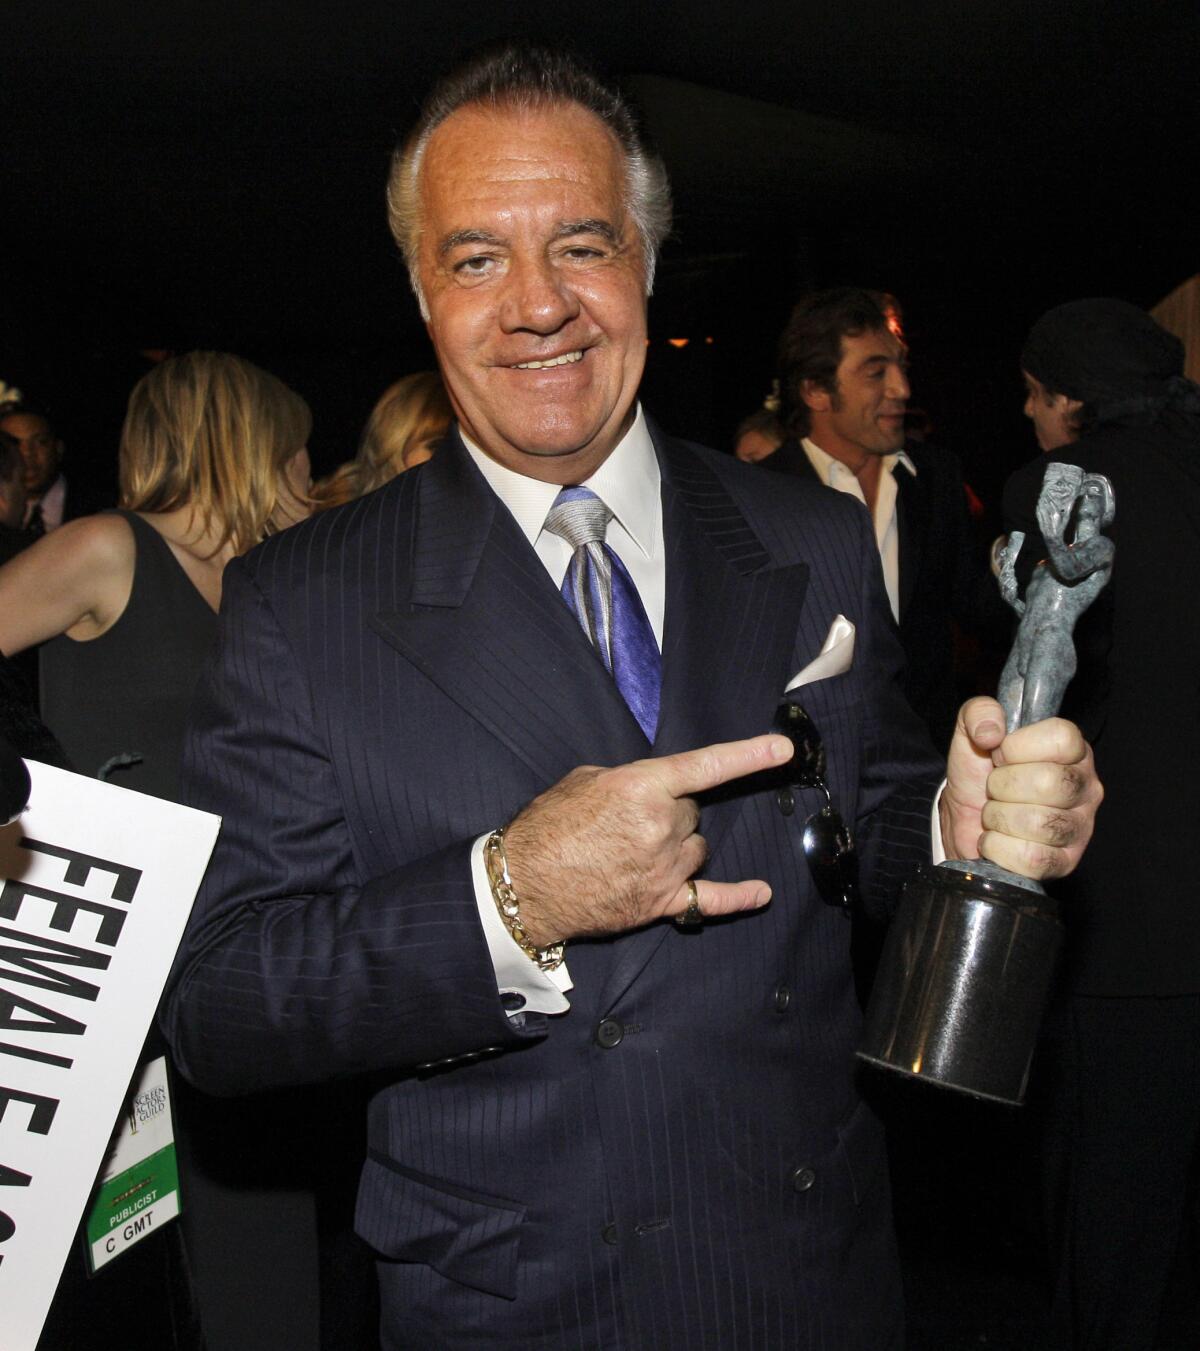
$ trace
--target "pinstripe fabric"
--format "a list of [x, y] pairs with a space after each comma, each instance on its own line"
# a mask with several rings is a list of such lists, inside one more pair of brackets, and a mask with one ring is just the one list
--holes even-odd
[[[899, 584], [899, 637], [907, 659], [901, 686], [910, 702], [925, 720], [939, 746], [949, 744], [959, 705], [953, 661], [953, 620], [975, 635], [997, 638], [1007, 633], [1011, 624], [969, 517], [961, 462], [953, 454], [938, 446], [909, 444], [905, 449], [918, 471], [915, 476], [903, 471], [896, 474]], [[798, 440], [788, 440], [763, 463], [766, 468], [816, 483], [820, 479]]]
[[[701, 804], [711, 877], [768, 877], [775, 897], [765, 912], [683, 933], [669, 924], [570, 948], [571, 1013], [509, 1022], [501, 1011], [468, 877], [469, 843], [579, 763], [620, 763], [652, 749], [527, 543], [462, 451], [454, 446], [376, 494], [283, 534], [229, 570], [219, 649], [202, 687], [187, 759], [191, 801], [224, 814], [223, 833], [169, 986], [163, 1017], [185, 1073], [215, 1092], [365, 1073], [376, 1083], [357, 1227], [381, 1255], [385, 1348], [784, 1349], [874, 1351], [897, 1344], [898, 1294], [879, 1129], [854, 1093], [852, 1052], [858, 1024], [848, 960], [848, 922], [812, 895], [795, 818], [783, 818], [768, 785], [745, 784]], [[815, 655], [835, 612], [859, 626], [854, 670], [811, 687], [806, 703], [827, 743], [830, 786], [864, 838], [864, 875], [882, 904], [892, 880], [925, 855], [930, 787], [940, 772], [893, 689], [896, 654], [875, 553], [861, 510], [833, 495], [656, 436], [662, 466], [666, 575], [662, 707], [654, 754], [765, 730], [786, 679]]]

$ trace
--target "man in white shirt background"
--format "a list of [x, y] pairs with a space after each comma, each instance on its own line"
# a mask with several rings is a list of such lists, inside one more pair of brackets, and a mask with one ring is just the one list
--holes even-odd
[[871, 516], [889, 602], [907, 661], [901, 687], [942, 751], [948, 745], [961, 695], [955, 669], [955, 623], [984, 640], [1003, 639], [1009, 622], [986, 564], [986, 553], [971, 524], [961, 466], [954, 455], [934, 445], [905, 444], [905, 416], [909, 397], [908, 358], [898, 303], [887, 293], [843, 286], [811, 294], [797, 304], [779, 342], [780, 415], [788, 438], [764, 463], [770, 468], [818, 481], [861, 500]]

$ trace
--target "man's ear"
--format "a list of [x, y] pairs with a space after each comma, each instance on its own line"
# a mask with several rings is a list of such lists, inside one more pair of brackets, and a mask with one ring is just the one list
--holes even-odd
[[804, 403], [810, 411], [818, 412], [829, 411], [832, 403], [832, 393], [813, 379], [804, 379], [801, 383], [800, 392]]

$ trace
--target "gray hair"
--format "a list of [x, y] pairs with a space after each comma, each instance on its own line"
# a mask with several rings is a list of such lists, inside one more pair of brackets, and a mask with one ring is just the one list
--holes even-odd
[[415, 128], [394, 154], [387, 187], [389, 225], [404, 257], [423, 319], [430, 316], [420, 283], [417, 264], [421, 222], [417, 180], [431, 134], [444, 120], [466, 105], [477, 104], [494, 109], [535, 110], [572, 102], [593, 113], [618, 140], [626, 166], [626, 205], [641, 240], [647, 295], [651, 293], [659, 248], [671, 227], [672, 211], [668, 179], [661, 159], [649, 148], [627, 103], [568, 55], [540, 47], [507, 44], [485, 50], [442, 79], [427, 97]]

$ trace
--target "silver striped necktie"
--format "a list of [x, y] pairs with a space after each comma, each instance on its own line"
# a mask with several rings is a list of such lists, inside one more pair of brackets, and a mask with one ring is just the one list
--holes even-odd
[[559, 495], [546, 517], [544, 530], [561, 538], [573, 549], [574, 554], [567, 578], [574, 602], [573, 608], [587, 636], [601, 656], [607, 669], [612, 670], [612, 574], [611, 557], [604, 547], [605, 535], [614, 512], [598, 497], [586, 488], [565, 488]]
[[574, 552], [561, 588], [564, 597], [649, 741], [653, 744], [658, 722], [661, 686], [661, 655], [658, 643], [633, 579], [618, 555], [603, 541], [614, 512], [588, 488], [573, 486], [562, 488], [546, 519], [543, 529], [565, 540]]

